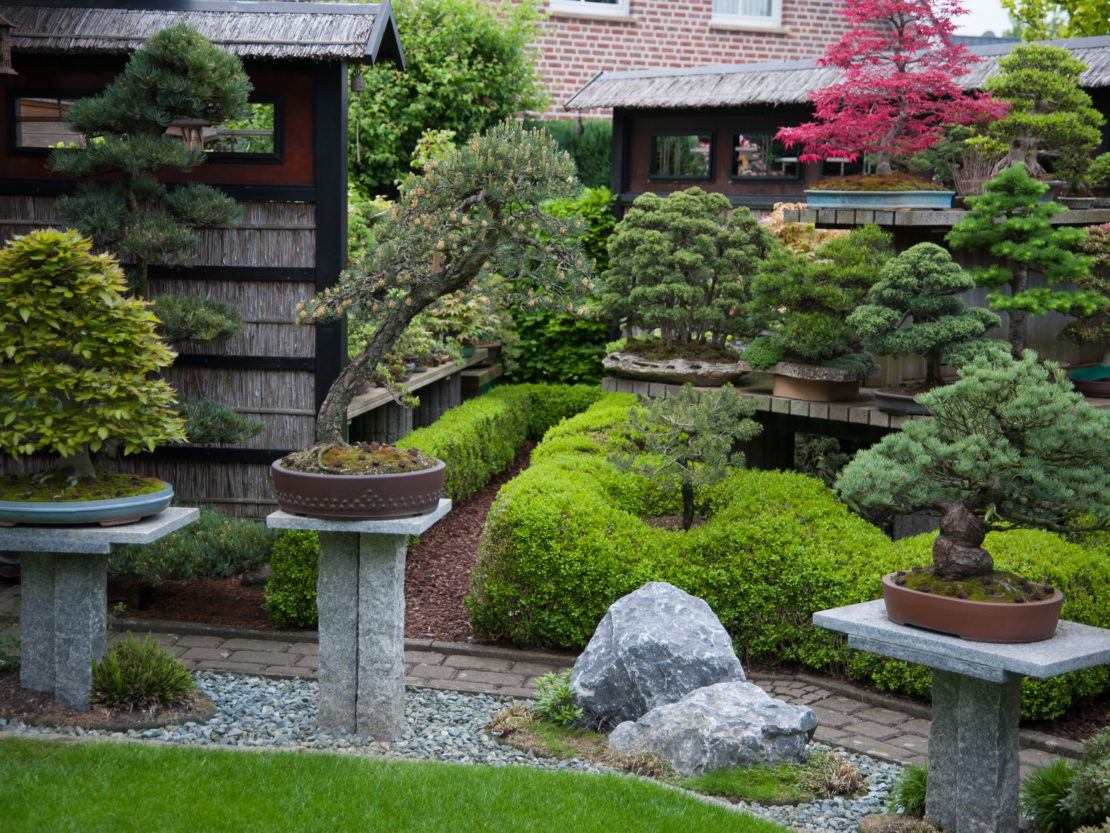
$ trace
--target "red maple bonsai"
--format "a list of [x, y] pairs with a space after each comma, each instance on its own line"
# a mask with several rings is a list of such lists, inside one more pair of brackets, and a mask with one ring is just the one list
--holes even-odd
[[876, 174], [890, 174], [892, 156], [924, 150], [940, 140], [947, 125], [967, 125], [999, 119], [1007, 112], [1008, 104], [992, 100], [988, 94], [964, 90], [955, 80], [979, 60], [950, 38], [955, 27], [951, 19], [967, 11], [955, 0], [846, 0], [841, 12], [850, 20], [851, 30], [829, 47], [818, 65], [839, 67], [842, 81], [811, 93], [817, 121], [780, 129], [776, 136], [789, 148], [801, 144], [800, 160], [808, 163], [835, 156], [857, 159], [860, 152], [876, 154]]

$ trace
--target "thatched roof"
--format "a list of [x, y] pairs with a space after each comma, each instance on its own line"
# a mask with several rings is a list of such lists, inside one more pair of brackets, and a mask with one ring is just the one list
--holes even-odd
[[185, 22], [226, 51], [244, 58], [366, 62], [390, 60], [403, 64], [403, 54], [389, 0], [376, 4], [296, 2], [243, 2], [236, 0], [156, 0], [107, 3], [102, 0], [19, 0], [3, 7], [3, 14], [12, 24], [12, 52], [66, 55], [128, 53], [138, 48], [152, 35], [169, 26]]
[[[841, 81], [837, 68], [818, 67], [814, 60], [737, 65], [599, 73], [564, 105], [566, 109], [627, 108], [639, 109], [670, 108], [727, 107], [760, 104], [768, 105], [801, 104], [808, 102], [810, 92]], [[1085, 88], [1110, 87], [1110, 36], [1054, 40], [1045, 42], [1065, 48], [1090, 67], [1079, 80]], [[966, 88], [976, 88], [999, 70], [998, 59], [1010, 52], [1015, 43], [994, 43], [969, 47], [968, 51], [984, 59], [959, 80]]]

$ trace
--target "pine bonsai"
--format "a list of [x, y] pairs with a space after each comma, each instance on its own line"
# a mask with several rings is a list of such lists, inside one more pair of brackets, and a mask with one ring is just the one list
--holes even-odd
[[173, 352], [158, 339], [155, 319], [144, 301], [123, 296], [128, 286], [115, 259], [107, 255], [91, 255], [90, 242], [73, 231], [41, 230], [14, 239], [0, 253], [0, 414], [0, 449], [16, 458], [43, 450], [62, 456], [56, 468], [88, 481], [95, 477], [92, 454], [120, 446], [124, 454], [153, 449], [158, 443], [183, 441], [182, 423], [174, 411], [174, 393], [165, 381], [148, 377], [172, 362]]
[[[424, 175], [412, 175], [401, 185], [401, 196], [375, 230], [378, 248], [363, 270], [342, 275], [338, 283], [298, 309], [298, 320], [307, 323], [352, 313], [379, 322], [360, 353], [351, 359], [332, 385], [317, 415], [317, 442], [322, 445], [341, 445], [347, 428], [347, 408], [359, 386], [379, 364], [414, 317], [440, 297], [470, 285], [484, 270], [510, 276], [529, 275], [535, 281], [520, 302], [529, 307], [550, 304], [575, 312], [578, 294], [593, 288], [586, 260], [573, 234], [575, 223], [549, 215], [538, 207], [543, 199], [569, 195], [577, 189], [571, 162], [542, 131], [524, 131], [518, 124], [507, 121], [449, 152], [442, 160], [431, 160]], [[401, 297], [388, 297], [391, 289], [402, 289]]]
[[1017, 528], [1037, 528], [1061, 532], [1110, 527], [1110, 473], [1104, 464], [1110, 454], [1110, 412], [1093, 409], [1072, 387], [1065, 374], [1054, 362], [1041, 362], [1032, 350], [1015, 359], [1001, 346], [960, 368], [958, 381], [919, 396], [933, 416], [913, 421], [858, 455], [842, 471], [835, 485], [840, 497], [858, 511], [932, 512], [942, 515], [941, 530], [933, 548], [933, 575], [946, 580], [976, 576], [993, 570], [993, 558], [980, 546], [987, 531]]
[[642, 456], [618, 456], [613, 461], [622, 467], [636, 470], [666, 490], [678, 489], [682, 498], [682, 530], [690, 530], [695, 517], [695, 491], [726, 478], [729, 467], [744, 467], [744, 454], [736, 446], [754, 438], [763, 428], [750, 418], [756, 409], [756, 401], [743, 399], [731, 386], [726, 385], [719, 390], [697, 389], [686, 383], [678, 395], [654, 399], [644, 409], [634, 409], [630, 415], [630, 431], [637, 448], [649, 455], [647, 463]]
[[98, 96], [79, 100], [70, 107], [66, 118], [75, 131], [86, 137], [86, 145], [57, 148], [50, 154], [49, 169], [79, 179], [76, 194], [59, 199], [58, 210], [64, 220], [92, 239], [97, 247], [110, 249], [132, 264], [129, 277], [136, 292], [145, 297], [149, 265], [188, 265], [196, 239], [195, 229], [235, 223], [240, 213], [234, 200], [213, 187], [194, 183], [170, 191], [157, 175], [164, 171], [191, 171], [205, 160], [204, 150], [166, 132], [172, 123], [184, 121], [217, 124], [243, 115], [251, 86], [239, 58], [222, 51], [186, 24], [181, 24], [159, 31], [134, 53], [122, 73]]
[[891, 236], [876, 226], [855, 227], [848, 235], [830, 239], [811, 253], [775, 249], [763, 260], [750, 283], [751, 300], [749, 308], [753, 320], [767, 322], [767, 334], [753, 340], [742, 357], [754, 366], [765, 368], [785, 359], [806, 363], [857, 368], [863, 372], [871, 362], [870, 357], [860, 354], [859, 337], [846, 320], [853, 310], [864, 301], [870, 288], [878, 279], [883, 266], [893, 253]]
[[932, 243], [919, 243], [886, 263], [880, 274], [880, 279], [870, 290], [870, 302], [856, 309], [848, 318], [848, 324], [860, 333], [863, 347], [875, 354], [901, 356], [918, 353], [927, 361], [923, 389], [942, 385], [941, 368], [947, 351], [958, 348], [964, 353], [990, 328], [1001, 324], [998, 316], [984, 308], [965, 308], [957, 294], [974, 288], [974, 279], [954, 261], [946, 250]]
[[746, 317], [744, 306], [747, 299], [746, 283], [764, 257], [781, 247], [773, 235], [758, 223], [746, 207], [733, 209], [725, 196], [692, 188], [662, 198], [650, 193], [638, 197], [613, 232], [609, 246], [609, 267], [602, 276], [597, 313], [600, 318], [618, 322], [626, 330], [657, 331], [666, 351], [704, 344], [722, 351], [730, 338], [747, 338], [759, 331], [757, 323]]
[[819, 65], [838, 67], [844, 80], [812, 93], [816, 121], [782, 129], [775, 135], [789, 147], [802, 144], [801, 162], [810, 162], [833, 156], [858, 157], [860, 153], [875, 154], [877, 174], [892, 174], [891, 157], [926, 149], [941, 140], [948, 125], [968, 125], [1000, 118], [1007, 105], [991, 100], [989, 95], [962, 89], [955, 79], [965, 74], [978, 60], [961, 45], [952, 42], [953, 18], [965, 11], [955, 0], [845, 0], [843, 11], [851, 26], [850, 31], [828, 48]]
[[[1078, 252], [1092, 259], [1090, 272], [1086, 276], [1076, 277], [1076, 283], [1083, 289], [1096, 292], [1110, 299], [1110, 223], [1088, 227], [1085, 231], [1085, 236], [1078, 247]], [[1079, 344], [1104, 343], [1104, 352], [1101, 365], [1110, 366], [1110, 301], [1109, 299], [1090, 314], [1081, 316], [1065, 325], [1059, 337]]]
[[[1065, 290], [1053, 285], [1063, 281], [1080, 281], [1089, 273], [1089, 261], [1072, 250], [1084, 234], [1081, 228], [1051, 225], [1050, 219], [1065, 210], [1054, 203], [1040, 201], [1046, 185], [1031, 178], [1023, 166], [1014, 164], [985, 185], [983, 194], [966, 198], [970, 210], [946, 235], [945, 240], [952, 248], [988, 252], [996, 262], [986, 267], [977, 267], [971, 270], [977, 286], [991, 290], [987, 297], [992, 308], [1009, 314], [1009, 340], [1016, 358], [1025, 347], [1025, 322], [1027, 317], [1055, 311], [1073, 315], [1089, 315], [1108, 300], [1090, 289]], [[1042, 273], [1047, 287], [1030, 287], [1030, 274], [1034, 271]]]

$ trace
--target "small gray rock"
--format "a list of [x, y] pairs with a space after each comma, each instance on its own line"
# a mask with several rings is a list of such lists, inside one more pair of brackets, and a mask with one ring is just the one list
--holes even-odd
[[572, 670], [570, 684], [576, 703], [597, 720], [613, 723], [636, 719], [657, 706], [675, 702], [690, 692], [713, 683], [746, 680], [744, 670], [732, 647], [732, 640], [706, 602], [664, 582], [652, 582], [612, 604]]
[[784, 762], [804, 762], [807, 756], [807, 745], [819, 722], [809, 707], [791, 705], [771, 697], [756, 685], [744, 681], [717, 684], [696, 690], [677, 702], [655, 708], [636, 721], [623, 722], [609, 736], [609, 746], [618, 751], [631, 754], [647, 751], [665, 759], [681, 774], [691, 776], [735, 766]]

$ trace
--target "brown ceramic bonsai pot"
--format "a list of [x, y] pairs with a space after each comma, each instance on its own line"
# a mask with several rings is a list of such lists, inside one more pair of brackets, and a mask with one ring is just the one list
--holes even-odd
[[820, 402], [852, 400], [859, 396], [860, 382], [858, 370], [802, 364], [783, 360], [767, 369], [773, 374], [772, 395], [776, 397]]
[[873, 391], [876, 402], [876, 408], [885, 413], [904, 415], [930, 415], [929, 409], [917, 402], [914, 395], [887, 389], [877, 389]]
[[1019, 603], [996, 603], [968, 600], [927, 593], [902, 587], [894, 583], [895, 573], [890, 573], [882, 577], [883, 595], [888, 618], [897, 624], [912, 625], [974, 641], [997, 643], [1024, 643], [1049, 639], [1055, 634], [1063, 599], [1061, 592], [1057, 588], [1048, 599]]
[[342, 520], [369, 520], [398, 518], [426, 514], [438, 506], [444, 485], [445, 465], [441, 460], [432, 468], [408, 472], [361, 475], [340, 475], [299, 472], [284, 468], [278, 459], [270, 468], [279, 507], [286, 512], [320, 518]]

